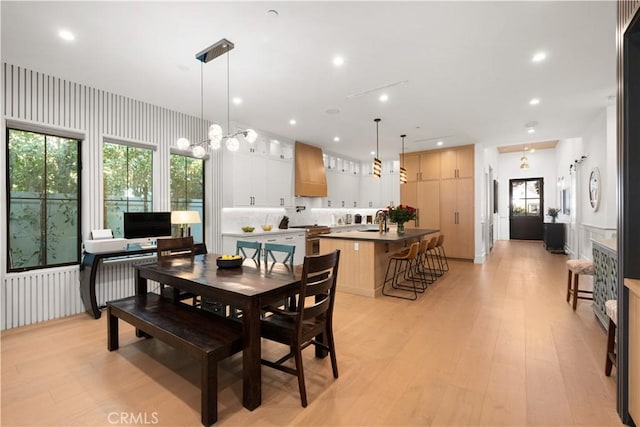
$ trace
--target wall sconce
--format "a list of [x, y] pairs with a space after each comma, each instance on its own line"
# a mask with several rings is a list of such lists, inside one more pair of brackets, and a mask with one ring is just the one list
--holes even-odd
[[200, 215], [198, 211], [171, 211], [171, 224], [175, 224], [180, 226], [180, 237], [184, 237], [184, 231], [185, 225], [187, 228], [187, 236], [191, 236], [191, 228], [190, 224], [196, 224], [201, 222]]

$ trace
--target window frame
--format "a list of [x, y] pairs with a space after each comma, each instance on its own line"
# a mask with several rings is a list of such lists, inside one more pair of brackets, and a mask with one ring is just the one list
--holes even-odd
[[[103, 188], [102, 201], [102, 210], [103, 214], [102, 227], [107, 228], [107, 212], [106, 201], [113, 201], [107, 199], [106, 189], [104, 184], [105, 180], [104, 168], [105, 160], [104, 153], [106, 144], [117, 145], [126, 147], [127, 149], [136, 149], [149, 150], [151, 157], [151, 170], [150, 177], [151, 187], [150, 194], [151, 192], [150, 209], [148, 212], [155, 212], [156, 195], [155, 192], [155, 182], [156, 156], [157, 147], [152, 144], [143, 143], [117, 139], [118, 138], [105, 137], [102, 142], [101, 147], [102, 158], [101, 165], [101, 176]], [[126, 198], [126, 210], [122, 212], [136, 212], [138, 211], [130, 211], [129, 208], [130, 199]]]
[[[15, 273], [77, 265], [81, 264], [82, 246], [82, 177], [83, 173], [82, 156], [82, 149], [84, 138], [82, 135], [72, 134], [63, 131], [59, 132], [50, 129], [30, 126], [21, 126], [20, 124], [7, 121], [5, 129], [5, 138], [6, 144], [5, 151], [6, 159], [5, 163], [6, 175], [5, 173], [6, 203], [6, 269], [7, 273]], [[61, 138], [72, 140], [76, 142], [77, 146], [76, 160], [77, 164], [77, 173], [76, 202], [77, 206], [76, 227], [76, 243], [75, 247], [76, 259], [73, 261], [24, 267], [12, 268], [11, 241], [10, 233], [11, 215], [11, 168], [10, 161], [11, 157], [10, 142], [10, 135], [11, 131], [27, 132], [34, 134], [45, 136], [45, 158], [44, 162], [46, 171], [46, 161], [47, 157], [46, 142], [46, 137]], [[47, 182], [45, 173], [44, 182], [45, 187], [44, 194], [44, 201], [48, 200], [47, 195]]]
[[171, 159], [173, 155], [181, 156], [183, 157], [202, 162], [202, 210], [201, 214], [202, 236], [202, 242], [205, 242], [206, 230], [206, 160], [208, 160], [208, 156], [201, 158], [194, 156], [189, 152], [182, 150], [175, 150], [171, 149], [169, 155], [169, 205], [171, 210], [173, 210], [173, 205], [174, 201], [171, 195], [171, 182], [172, 178], [171, 171]]

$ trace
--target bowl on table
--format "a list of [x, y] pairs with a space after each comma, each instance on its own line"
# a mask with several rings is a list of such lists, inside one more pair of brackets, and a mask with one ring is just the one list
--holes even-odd
[[253, 232], [255, 228], [256, 227], [246, 226], [241, 228], [243, 232]]
[[272, 225], [262, 225], [262, 230], [265, 231], [271, 231], [272, 227]]
[[244, 259], [239, 255], [224, 255], [217, 258], [216, 261], [218, 268], [236, 268], [242, 265]]

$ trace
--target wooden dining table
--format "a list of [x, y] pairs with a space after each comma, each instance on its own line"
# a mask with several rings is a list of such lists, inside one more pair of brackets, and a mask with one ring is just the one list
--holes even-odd
[[258, 265], [252, 260], [246, 259], [240, 268], [217, 268], [216, 259], [221, 255], [215, 254], [197, 255], [192, 263], [190, 259], [175, 259], [170, 261], [146, 264], [136, 266], [136, 295], [143, 299], [148, 293], [148, 279], [212, 300], [233, 306], [242, 310], [241, 320], [243, 327], [243, 405], [251, 411], [261, 405], [261, 307], [295, 294], [299, 288], [302, 266], [298, 266], [291, 269], [281, 264]]

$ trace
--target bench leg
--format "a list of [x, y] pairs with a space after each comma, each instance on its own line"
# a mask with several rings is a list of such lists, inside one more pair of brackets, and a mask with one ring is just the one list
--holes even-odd
[[201, 421], [204, 426], [209, 426], [217, 421], [217, 371], [218, 367], [216, 357], [202, 357], [201, 376]]
[[111, 351], [117, 350], [119, 347], [119, 336], [118, 323], [119, 319], [111, 313], [111, 307], [107, 307], [107, 328], [108, 350]]
[[573, 293], [573, 306], [572, 304], [573, 311], [576, 311], [579, 288], [579, 274], [575, 272], [574, 277], [574, 285], [572, 295]]
[[606, 357], [605, 370], [605, 375], [610, 376], [614, 364], [615, 356], [615, 344], [616, 326], [614, 322], [610, 319], [609, 320], [608, 333]]
[[567, 290], [566, 299], [567, 303], [570, 303], [571, 290], [572, 282], [572, 271], [570, 270], [568, 270], [568, 277]]

